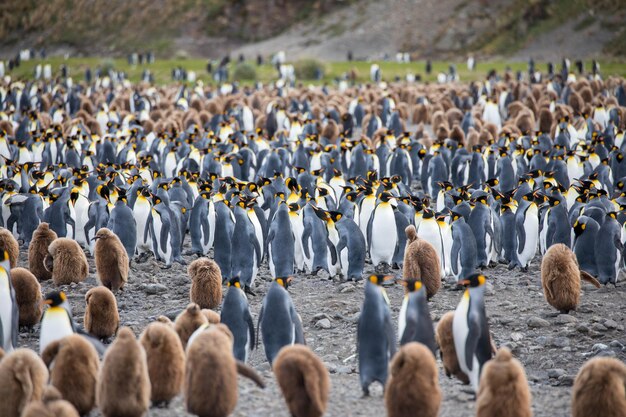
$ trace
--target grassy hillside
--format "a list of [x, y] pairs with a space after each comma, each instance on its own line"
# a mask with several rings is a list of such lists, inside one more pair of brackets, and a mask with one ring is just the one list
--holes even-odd
[[[206, 61], [196, 59], [174, 60], [157, 60], [154, 64], [143, 66], [129, 66], [124, 59], [72, 58], [66, 60], [62, 58], [51, 58], [45, 62], [51, 63], [56, 74], [62, 64], [67, 65], [74, 80], [82, 80], [87, 67], [93, 69], [97, 67], [113, 68], [125, 71], [131, 81], [138, 81], [144, 68], [148, 69], [154, 74], [156, 84], [171, 83], [171, 70], [179, 65], [189, 71], [195, 71], [198, 79], [206, 83], [213, 83], [206, 71]], [[421, 76], [424, 81], [434, 82], [438, 72], [447, 72], [449, 63], [441, 61], [433, 61], [433, 72], [428, 77], [425, 73], [425, 63], [421, 61], [409, 63], [385, 62], [377, 62], [381, 67], [384, 80], [392, 81], [397, 77], [403, 79], [410, 73]], [[317, 84], [326, 82], [331, 83], [344, 74], [352, 70], [356, 70], [358, 82], [369, 82], [369, 70], [371, 62], [358, 62], [329, 62], [324, 64], [324, 76], [321, 81], [306, 79], [299, 79], [298, 81]], [[520, 62], [488, 61], [478, 61], [475, 71], [469, 72], [464, 63], [458, 63], [456, 68], [462, 81], [483, 80], [489, 70], [496, 69], [501, 75], [508, 66], [513, 71], [526, 71], [526, 63]], [[601, 70], [604, 75], [618, 75], [626, 77], [626, 62], [621, 61], [601, 61]], [[277, 79], [276, 70], [270, 65], [264, 65], [257, 67], [254, 63], [249, 63], [256, 71], [256, 80], [265, 83]], [[15, 78], [29, 79], [33, 76], [34, 68], [40, 61], [27, 61], [11, 73]], [[546, 68], [544, 63], [537, 63], [538, 68], [545, 72]], [[237, 64], [230, 64], [231, 79]], [[591, 68], [591, 62], [585, 62], [585, 68]], [[248, 85], [253, 80], [243, 80]]]

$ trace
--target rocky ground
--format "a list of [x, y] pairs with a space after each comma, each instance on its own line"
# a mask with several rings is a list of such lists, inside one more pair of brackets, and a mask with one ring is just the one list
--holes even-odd
[[[571, 385], [580, 366], [589, 358], [596, 355], [614, 356], [626, 361], [626, 286], [622, 280], [617, 286], [596, 289], [585, 283], [579, 309], [568, 315], [560, 315], [545, 302], [540, 283], [540, 258], [536, 257], [527, 273], [511, 272], [501, 265], [485, 271], [489, 279], [486, 296], [486, 307], [491, 329], [497, 346], [508, 346], [525, 367], [532, 392], [534, 416], [570, 416]], [[331, 393], [327, 416], [369, 416], [385, 414], [381, 387], [374, 387], [370, 398], [362, 398], [357, 370], [356, 343], [356, 327], [363, 296], [363, 282], [345, 283], [328, 279], [324, 272], [316, 276], [298, 273], [290, 290], [295, 305], [303, 320], [307, 344], [321, 357], [331, 373]], [[190, 281], [184, 266], [176, 264], [167, 271], [151, 259], [141, 264], [133, 263], [128, 284], [117, 297], [122, 325], [130, 326], [138, 336], [143, 328], [160, 314], [174, 314], [188, 305]], [[261, 346], [251, 355], [251, 363], [267, 381], [267, 389], [261, 390], [245, 379], [239, 379], [239, 402], [234, 416], [289, 416]], [[440, 416], [474, 416], [474, 398], [459, 381], [445, 377], [442, 370], [440, 376], [443, 399]], [[63, 287], [68, 296], [76, 322], [83, 324], [84, 294], [97, 283], [93, 258], [89, 257], [92, 275], [84, 282]], [[430, 303], [430, 311], [435, 323], [446, 312], [455, 308], [462, 293], [450, 285], [445, 285]], [[256, 321], [262, 300], [270, 282], [270, 274], [264, 263], [257, 279], [257, 296], [250, 299], [251, 311]], [[167, 409], [150, 409], [150, 416], [185, 416], [182, 398], [178, 397]], [[388, 289], [393, 318], [396, 323], [403, 292], [399, 284]], [[31, 333], [20, 333], [20, 346], [38, 349], [38, 325]], [[43, 282], [42, 286], [44, 293], [54, 289], [53, 282]], [[20, 256], [20, 266], [27, 266], [26, 251]], [[374, 269], [366, 265], [366, 274]], [[95, 410], [90, 417], [101, 415]], [[186, 257], [188, 263], [194, 257]]]

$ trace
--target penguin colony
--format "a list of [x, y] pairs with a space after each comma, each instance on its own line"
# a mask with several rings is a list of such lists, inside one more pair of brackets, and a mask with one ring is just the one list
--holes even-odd
[[[237, 372], [264, 386], [259, 376], [244, 363], [261, 340], [293, 416], [322, 415], [327, 408], [329, 379], [323, 364], [306, 345], [302, 322], [287, 290], [297, 274], [308, 273], [361, 281], [366, 260], [380, 273], [366, 277], [364, 301], [357, 328], [360, 383], [366, 396], [373, 381], [383, 384], [389, 415], [437, 415], [441, 400], [434, 354], [441, 353], [446, 373], [470, 384], [477, 396], [477, 415], [513, 415], [507, 404], [521, 415], [530, 415], [530, 395], [522, 366], [503, 348], [494, 356], [484, 299], [487, 277], [478, 271], [500, 262], [525, 272], [538, 251], [543, 256], [542, 279], [547, 302], [562, 312], [577, 308], [581, 277], [597, 286], [617, 283], [618, 273], [625, 268], [626, 148], [626, 92], [622, 78], [555, 78], [531, 83], [513, 80], [509, 74], [466, 85], [359, 85], [338, 93], [325, 88], [230, 88], [133, 86], [103, 77], [88, 85], [64, 80], [48, 83], [5, 82], [0, 87], [0, 312], [2, 357], [0, 361], [0, 411], [3, 416], [49, 412], [86, 414], [97, 406], [104, 415], [144, 416], [151, 404], [165, 405], [182, 391], [188, 411], [200, 416], [227, 416], [237, 404]], [[152, 256], [165, 268], [184, 263], [183, 242], [189, 237], [192, 246], [186, 255], [213, 256], [190, 264], [191, 304], [172, 322], [162, 316], [144, 330], [139, 341], [128, 327], [120, 329], [115, 295], [130, 279], [130, 265]], [[573, 401], [574, 415], [586, 415], [606, 403], [623, 416], [623, 363], [612, 359], [588, 362], [577, 377]], [[40, 355], [19, 347], [18, 326], [32, 326], [41, 310], [39, 281], [52, 279], [57, 286], [83, 281], [90, 273], [85, 251], [95, 258], [96, 271], [102, 285], [86, 294], [85, 331], [75, 324], [65, 292], [47, 294], [40, 329]], [[434, 330], [427, 302], [441, 289], [442, 279], [465, 287], [456, 310], [445, 315]], [[246, 298], [255, 295], [257, 272], [266, 261], [273, 279], [263, 301], [256, 328]], [[396, 333], [385, 287], [399, 282], [406, 288]], [[29, 270], [14, 269], [21, 246], [28, 249]], [[615, 384], [616, 388], [591, 396], [587, 385]], [[219, 375], [223, 385], [213, 388], [209, 372]], [[389, 275], [390, 270], [403, 268], [402, 280]], [[221, 316], [203, 308], [217, 308], [222, 301]], [[99, 341], [117, 335], [108, 348]], [[223, 302], [220, 283], [228, 286]]]

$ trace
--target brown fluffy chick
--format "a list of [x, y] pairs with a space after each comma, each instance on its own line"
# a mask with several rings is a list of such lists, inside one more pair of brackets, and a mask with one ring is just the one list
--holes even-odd
[[616, 358], [598, 357], [587, 361], [580, 370], [575, 381], [572, 394], [572, 417], [588, 417], [592, 416], [613, 417], [621, 417], [626, 416], [626, 364]]
[[91, 288], [85, 295], [85, 299], [86, 305], [84, 317], [84, 322], [85, 330], [92, 335], [100, 339], [107, 339], [113, 336], [118, 329], [120, 320], [115, 295], [107, 288], [103, 286]]
[[93, 238], [97, 240], [94, 249], [94, 256], [97, 274], [102, 285], [115, 292], [123, 288], [128, 280], [129, 272], [129, 259], [126, 250], [118, 237], [113, 232], [106, 228], [101, 228]]
[[43, 313], [43, 298], [41, 292], [41, 286], [34, 275], [25, 268], [18, 267], [11, 270], [11, 277], [12, 285], [15, 290], [16, 300], [19, 307], [19, 325], [30, 328], [39, 322]]

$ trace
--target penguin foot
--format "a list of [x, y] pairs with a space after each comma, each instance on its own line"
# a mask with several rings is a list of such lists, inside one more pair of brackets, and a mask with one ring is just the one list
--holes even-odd
[[250, 286], [246, 285], [245, 287], [244, 285], [244, 292], [252, 296], [256, 296], [256, 293], [251, 290]]
[[488, 266], [490, 268], [495, 268], [497, 265], [497, 263], [493, 261], [491, 261]]
[[158, 402], [153, 405], [156, 408], [162, 409], [170, 407], [169, 406], [169, 401], [160, 401], [162, 402]]
[[509, 263], [508, 266], [508, 270], [511, 271], [511, 270], [515, 269], [516, 265], [513, 263]]
[[172, 267], [172, 265], [170, 264], [168, 265], [166, 265], [159, 267], [164, 270], [171, 269]]
[[175, 259], [174, 261], [181, 265], [186, 266], [187, 264], [187, 262], [182, 258], [177, 258], [179, 259]]
[[524, 266], [526, 267], [522, 267], [521, 266], [520, 271], [526, 273], [528, 272], [528, 266]]

